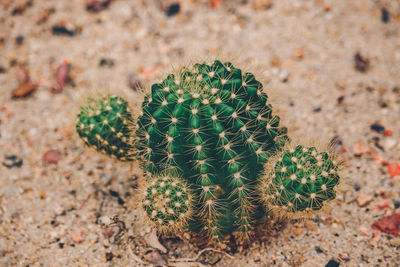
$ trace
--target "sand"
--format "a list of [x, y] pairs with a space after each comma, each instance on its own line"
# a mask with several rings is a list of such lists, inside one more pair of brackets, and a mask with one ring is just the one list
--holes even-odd
[[[226, 1], [212, 9], [207, 1], [181, 1], [181, 10], [177, 15], [168, 17], [158, 1], [113, 1], [104, 11], [89, 13], [85, 8], [85, 1], [33, 1], [20, 11], [27, 1], [2, 0], [0, 10], [0, 155], [2, 163], [0, 167], [0, 266], [140, 266], [149, 263], [150, 256], [174, 266], [322, 266], [336, 262], [344, 266], [400, 266], [399, 239], [370, 228], [382, 216], [400, 212], [400, 177], [390, 178], [386, 166], [372, 158], [378, 155], [391, 163], [400, 162], [400, 5], [393, 1], [322, 1]], [[130, 165], [111, 160], [83, 146], [74, 130], [75, 116], [82, 101], [92, 90], [120, 92], [138, 103], [140, 96], [128, 86], [128, 75], [133, 74], [146, 88], [178, 64], [222, 57], [233, 60], [238, 67], [254, 71], [264, 84], [275, 110], [281, 117], [282, 124], [288, 126], [290, 136], [301, 141], [315, 138], [326, 144], [335, 136], [340, 137], [347, 152], [341, 155], [346, 161], [342, 176], [345, 185], [331, 208], [314, 218], [304, 221], [289, 221], [283, 225], [276, 225], [256, 237], [250, 248], [235, 246], [222, 253], [212, 250], [206, 251], [193, 262], [177, 262], [176, 259], [194, 258], [207, 245], [199, 246], [176, 237], [159, 237], [167, 253], [152, 248], [146, 240], [150, 227], [142, 222], [137, 204], [142, 174], [136, 163]], [[11, 99], [12, 91], [20, 85], [17, 74], [19, 65], [25, 65], [33, 82], [40, 84], [36, 92], [26, 98]], [[53, 93], [52, 89], [56, 83], [55, 70], [65, 59], [70, 63], [72, 83], [67, 83], [61, 93]], [[358, 53], [370, 63], [365, 73], [356, 70], [353, 57]], [[46, 163], [42, 157], [48, 150], [57, 150], [60, 154], [56, 163]], [[54, 25], [65, 25], [72, 35], [54, 35], [52, 31]], [[393, 132], [392, 136], [371, 130], [374, 122]], [[368, 148], [359, 156], [354, 155], [354, 146], [359, 140]], [[371, 199], [361, 208], [355, 199], [359, 194]], [[382, 8], [386, 8], [390, 16], [387, 24], [382, 21]], [[262, 8], [262, 2], [273, 3], [269, 8]]]

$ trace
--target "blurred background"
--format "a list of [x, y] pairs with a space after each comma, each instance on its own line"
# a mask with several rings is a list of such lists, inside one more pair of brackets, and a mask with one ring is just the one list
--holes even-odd
[[[0, 266], [51, 266], [138, 266], [146, 264], [184, 266], [269, 266], [359, 266], [400, 264], [398, 233], [400, 226], [400, 210], [400, 0], [382, 0], [197, 0], [0, 0], [0, 162]], [[201, 248], [184, 242], [178, 238], [161, 237], [162, 249], [149, 236], [149, 227], [138, 223], [135, 194], [141, 172], [138, 168], [111, 161], [86, 149], [74, 132], [75, 117], [84, 98], [93, 91], [120, 92], [139, 103], [138, 87], [146, 88], [179, 65], [220, 59], [233, 62], [236, 67], [256, 73], [256, 78], [262, 80], [274, 108], [294, 139], [318, 139], [323, 143], [334, 142], [336, 151], [347, 161], [343, 176], [347, 183], [334, 207], [317, 219], [290, 223], [271, 229], [268, 235], [257, 237], [250, 248], [235, 247], [226, 250], [228, 254], [208, 251], [190, 263], [170, 260], [182, 258], [193, 258]]]

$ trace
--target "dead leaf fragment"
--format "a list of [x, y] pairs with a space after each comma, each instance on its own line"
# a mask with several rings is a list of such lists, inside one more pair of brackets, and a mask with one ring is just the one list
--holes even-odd
[[164, 253], [168, 252], [167, 251], [167, 249], [160, 243], [155, 229], [154, 229], [149, 233], [144, 236], [144, 238], [145, 240], [148, 245], [159, 250]]
[[37, 89], [37, 85], [30, 83], [24, 83], [26, 84], [22, 84], [13, 90], [11, 94], [14, 99], [18, 98], [22, 98], [26, 97], [30, 95]]
[[372, 229], [378, 230], [385, 233], [392, 235], [396, 237], [399, 235], [400, 229], [400, 214], [393, 214], [391, 215], [385, 216], [381, 218], [373, 224], [372, 225]]
[[166, 265], [167, 262], [165, 260], [160, 254], [159, 252], [155, 250], [156, 251], [152, 251], [144, 255], [144, 259], [148, 262], [157, 266], [162, 266]]
[[67, 63], [69, 62], [65, 60], [56, 70], [56, 84], [53, 88], [53, 92], [58, 92], [58, 93], [62, 92], [66, 83], [71, 80], [70, 76], [71, 68], [72, 70], [71, 64]]

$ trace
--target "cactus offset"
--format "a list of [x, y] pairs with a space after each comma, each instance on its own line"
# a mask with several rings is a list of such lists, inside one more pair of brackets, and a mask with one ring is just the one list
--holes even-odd
[[129, 161], [133, 159], [132, 155], [133, 141], [133, 133], [131, 125], [133, 124], [133, 119], [127, 103], [122, 97], [102, 97], [97, 99], [89, 99], [87, 106], [82, 107], [77, 121], [76, 128], [79, 135], [84, 141], [86, 145], [93, 147], [97, 150], [122, 161]]
[[271, 168], [266, 170], [269, 178], [264, 185], [261, 194], [267, 204], [268, 208], [280, 215], [299, 216], [309, 212], [320, 210], [326, 202], [333, 200], [336, 196], [336, 187], [339, 183], [338, 166], [330, 153], [326, 152], [320, 152], [314, 147], [305, 147], [301, 145], [297, 145], [294, 149], [288, 149], [284, 150], [271, 160]]
[[172, 178], [165, 174], [164, 175], [152, 177], [151, 181], [147, 187], [143, 201], [143, 206], [149, 218], [157, 228], [163, 231], [170, 231], [183, 229], [191, 215], [192, 211], [192, 195], [186, 183], [180, 179], [176, 178]]
[[213, 65], [195, 64], [195, 70], [183, 69], [176, 75], [169, 75], [162, 83], [153, 85], [151, 95], [146, 96], [142, 108], [144, 113], [138, 120], [139, 128], [137, 132], [141, 152], [146, 161], [145, 166], [150, 173], [158, 173], [166, 168], [176, 168], [180, 175], [186, 179], [199, 197], [195, 206], [202, 211], [195, 215], [201, 221], [211, 238], [218, 239], [233, 231], [238, 231], [246, 235], [251, 229], [251, 225], [257, 209], [256, 193], [254, 187], [258, 177], [262, 172], [263, 163], [267, 161], [269, 155], [281, 147], [287, 141], [286, 128], [279, 128], [279, 117], [272, 115], [271, 105], [267, 104], [267, 96], [262, 90], [262, 84], [255, 79], [253, 74], [245, 73], [228, 63], [223, 64], [216, 60]]

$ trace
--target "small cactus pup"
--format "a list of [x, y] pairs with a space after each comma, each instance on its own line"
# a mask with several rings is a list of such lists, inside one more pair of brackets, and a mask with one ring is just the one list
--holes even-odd
[[138, 118], [137, 144], [147, 172], [157, 174], [168, 168], [174, 168], [181, 178], [187, 182], [193, 193], [194, 209], [193, 219], [189, 221], [189, 229], [202, 229], [215, 241], [221, 240], [225, 236], [234, 232], [246, 239], [251, 232], [253, 223], [260, 215], [261, 206], [255, 186], [263, 172], [263, 166], [270, 156], [282, 147], [288, 139], [286, 135], [287, 129], [279, 126], [280, 118], [273, 114], [271, 105], [266, 102], [268, 98], [261, 83], [250, 73], [245, 73], [228, 62], [216, 61], [212, 64], [196, 64], [192, 67], [180, 69], [177, 74], [170, 74], [162, 82], [153, 85], [150, 94], [146, 96], [142, 105], [142, 115]]
[[88, 99], [87, 105], [82, 107], [77, 119], [76, 128], [79, 135], [88, 146], [94, 148], [99, 151], [123, 161], [131, 161], [133, 158], [133, 139], [134, 133], [132, 125], [133, 125], [133, 118], [127, 103], [123, 98], [115, 96], [104, 96], [94, 99]]
[[285, 216], [297, 218], [321, 209], [328, 202], [336, 198], [336, 189], [339, 183], [340, 179], [338, 174], [339, 166], [335, 159], [333, 152], [318, 151], [318, 149], [312, 146], [309, 147], [298, 145], [294, 148], [285, 149], [272, 158], [268, 164], [270, 168], [266, 168], [266, 179], [263, 183], [262, 190], [260, 194], [268, 209], [272, 211], [278, 216]]
[[191, 191], [185, 182], [181, 179], [172, 177], [165, 174], [163, 175], [156, 175], [149, 181], [145, 191], [145, 195], [142, 204], [144, 209], [150, 220], [156, 228], [162, 232], [171, 232], [178, 231], [186, 227], [188, 219], [190, 218], [193, 210], [192, 203], [192, 195]]

